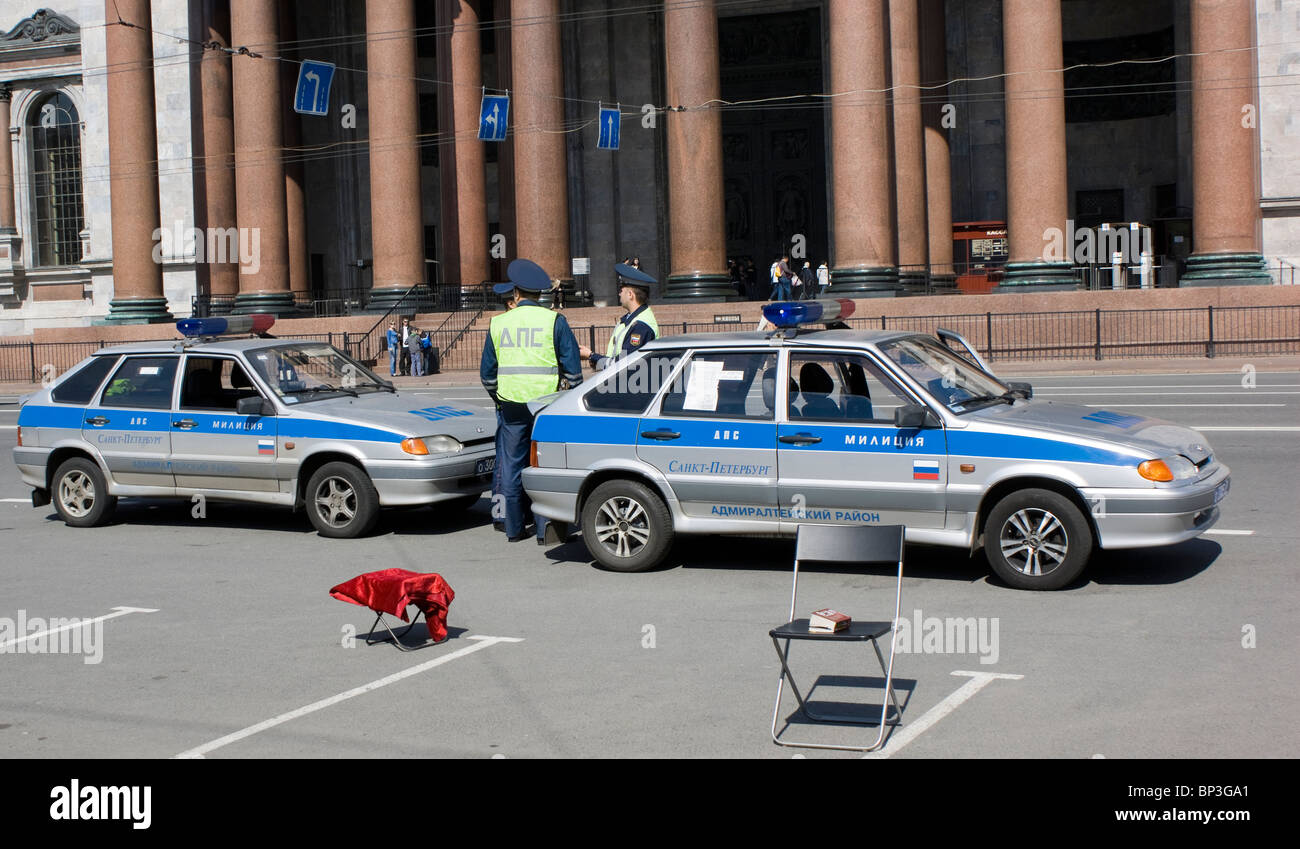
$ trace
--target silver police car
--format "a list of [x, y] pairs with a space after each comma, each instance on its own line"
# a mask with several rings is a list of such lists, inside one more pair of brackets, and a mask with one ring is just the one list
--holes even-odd
[[534, 464], [522, 475], [535, 512], [558, 522], [580, 522], [585, 543], [600, 565], [619, 572], [647, 570], [664, 561], [676, 533], [792, 536], [801, 522], [836, 524], [904, 524], [907, 540], [974, 550], [981, 545], [996, 576], [1016, 588], [1051, 590], [1078, 578], [1095, 550], [1167, 545], [1195, 537], [1215, 524], [1230, 474], [1197, 431], [1125, 412], [1034, 400], [1031, 386], [997, 380], [962, 337], [944, 330], [936, 337], [903, 332], [805, 328], [845, 316], [852, 301], [769, 305], [764, 312], [777, 327], [771, 332], [699, 334], [658, 339], [550, 403], [536, 419]]
[[32, 487], [34, 507], [52, 502], [66, 524], [86, 528], [106, 521], [120, 497], [172, 497], [253, 502], [305, 509], [321, 536], [345, 538], [364, 534], [374, 525], [380, 506], [437, 505], [439, 509], [466, 509], [489, 487], [495, 459], [495, 419], [485, 409], [433, 403], [404, 394], [341, 351], [323, 343], [266, 338], [217, 340], [210, 335], [246, 326], [235, 318], [180, 321], [186, 341], [131, 344], [102, 348], [45, 389], [25, 398], [18, 418], [18, 444], [12, 452], [24, 482]]

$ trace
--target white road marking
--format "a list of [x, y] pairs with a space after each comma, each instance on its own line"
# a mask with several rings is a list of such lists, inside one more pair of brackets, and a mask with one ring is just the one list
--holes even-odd
[[202, 758], [210, 752], [268, 729], [352, 698], [383, 687], [501, 642], [513, 643], [522, 642], [521, 638], [474, 635], [467, 639], [479, 641], [450, 653], [366, 684], [277, 716], [176, 755], [176, 759], [189, 759]]
[[1256, 534], [1254, 530], [1230, 529], [1212, 529], [1204, 532], [1207, 535], [1228, 535], [1247, 536]]
[[132, 607], [119, 606], [111, 608], [116, 612], [86, 620], [79, 620], [75, 623], [26, 635], [0, 644], [0, 651], [10, 646], [39, 637], [58, 633], [76, 628], [82, 628], [91, 623], [115, 618], [135, 613], [149, 613], [158, 612], [158, 609], [151, 609]]
[[1120, 404], [1087, 404], [1082, 406], [1093, 407], [1107, 407], [1111, 406], [1126, 407], [1160, 408], [1173, 407], [1284, 407], [1288, 405], [1279, 403], [1273, 404], [1268, 403], [1260, 404], [1216, 403], [1167, 404], [1146, 404], [1125, 402]]
[[0, 498], [0, 503], [19, 503], [30, 504], [30, 498]]
[[879, 759], [888, 758], [949, 714], [961, 704], [969, 699], [995, 679], [1022, 680], [1024, 676], [1017, 674], [963, 671], [959, 670], [950, 673], [955, 676], [969, 676], [970, 680], [928, 711], [915, 723], [903, 725], [901, 731], [891, 734], [881, 750], [864, 755], [864, 759]]
[[17, 426], [15, 425], [0, 425], [0, 430], [16, 430]]

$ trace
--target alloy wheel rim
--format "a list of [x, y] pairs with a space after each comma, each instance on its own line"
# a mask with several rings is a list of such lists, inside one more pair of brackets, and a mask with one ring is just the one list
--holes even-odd
[[1068, 554], [1069, 544], [1068, 535], [1062, 522], [1050, 511], [1039, 508], [1025, 508], [1009, 516], [1003, 525], [999, 541], [1003, 557], [1012, 568], [1025, 575], [1039, 577], [1052, 572], [1063, 564]]
[[88, 475], [81, 471], [75, 471], [66, 475], [61, 479], [59, 487], [59, 502], [68, 514], [75, 518], [83, 518], [93, 509], [96, 495], [94, 484]]
[[317, 488], [314, 500], [318, 516], [331, 528], [344, 528], [355, 518], [357, 508], [356, 491], [347, 480], [337, 477], [329, 477]]
[[607, 552], [621, 558], [634, 557], [647, 545], [651, 537], [648, 514], [644, 507], [634, 499], [624, 496], [616, 496], [605, 501], [597, 511], [594, 526], [596, 538]]

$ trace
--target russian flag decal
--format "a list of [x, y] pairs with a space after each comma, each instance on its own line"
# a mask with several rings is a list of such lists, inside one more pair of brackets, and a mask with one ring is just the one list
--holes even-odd
[[940, 476], [940, 470], [938, 460], [915, 460], [913, 463], [913, 480], [939, 480]]
[[275, 455], [275, 444], [273, 440], [258, 440], [258, 451], [259, 455]]

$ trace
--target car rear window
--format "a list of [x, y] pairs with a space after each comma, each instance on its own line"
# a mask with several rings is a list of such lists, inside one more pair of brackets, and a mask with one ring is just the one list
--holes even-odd
[[133, 407], [143, 409], [170, 409], [173, 389], [177, 367], [177, 357], [135, 357], [126, 359], [114, 374], [103, 393], [100, 405], [108, 407]]
[[672, 376], [673, 372], [684, 353], [682, 350], [668, 350], [646, 355], [617, 370], [614, 374], [588, 391], [584, 397], [584, 402], [588, 410], [596, 412], [629, 413], [636, 414], [644, 413], [651, 401]]
[[92, 358], [59, 383], [51, 393], [52, 399], [58, 403], [78, 404], [85, 405], [91, 401], [110, 370], [117, 360], [117, 356], [99, 356]]

